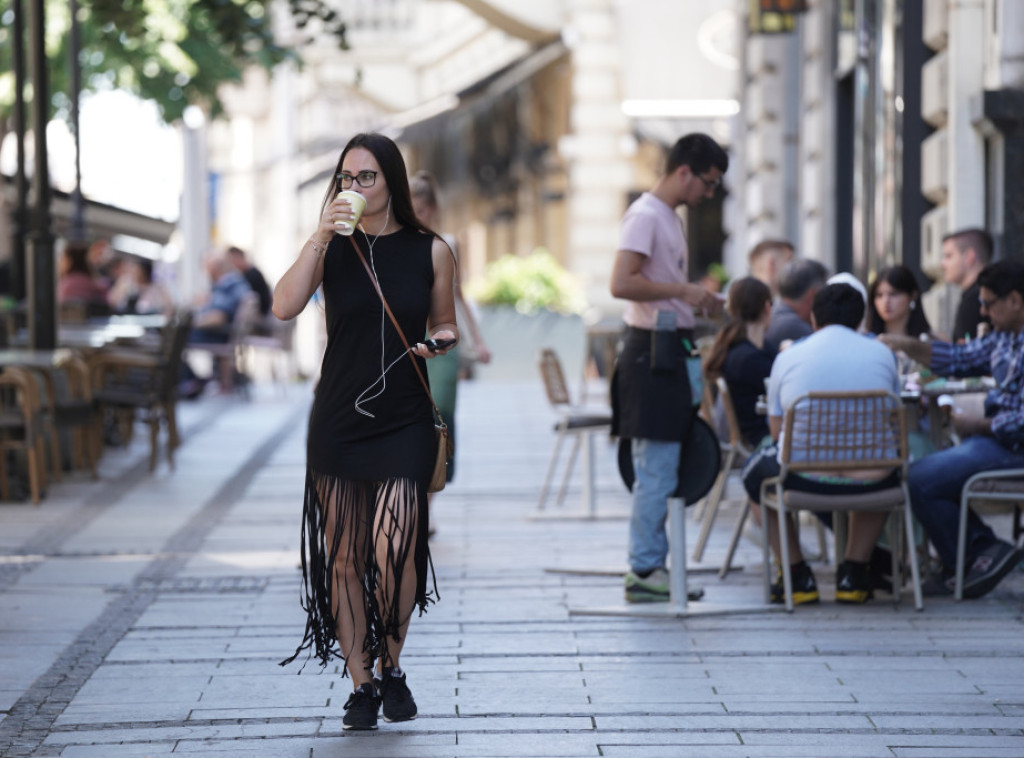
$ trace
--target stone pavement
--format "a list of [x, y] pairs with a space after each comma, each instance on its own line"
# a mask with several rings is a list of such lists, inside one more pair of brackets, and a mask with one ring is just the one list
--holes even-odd
[[[441, 601], [413, 622], [403, 662], [421, 711], [418, 720], [357, 734], [342, 732], [341, 707], [351, 687], [335, 668], [276, 664], [295, 647], [302, 630], [297, 562], [308, 388], [296, 387], [285, 397], [261, 391], [253, 402], [215, 397], [182, 406], [185, 436], [176, 471], [146, 472], [144, 439], [104, 457], [100, 482], [77, 477], [53, 487], [42, 505], [0, 503], [0, 755], [102, 758], [171, 756], [307, 758], [311, 756], [501, 757], [548, 756], [1024, 756], [1024, 650], [1021, 615], [1024, 575], [1017, 571], [987, 599], [962, 604], [933, 599], [917, 614], [909, 596], [895, 608], [884, 594], [866, 607], [839, 607], [830, 601], [831, 569], [816, 567], [825, 602], [796, 612], [656, 619], [570, 615], [569, 608], [623, 606], [620, 567], [624, 563], [627, 499], [615, 472], [611, 446], [598, 445], [598, 520], [530, 518], [552, 442], [552, 417], [538, 382], [487, 380], [460, 387], [458, 480], [434, 500], [437, 534], [432, 543]], [[707, 588], [706, 602], [760, 603], [759, 547], [746, 540], [737, 559], [747, 567], [721, 583], [714, 575], [692, 577]], [[734, 510], [721, 516], [706, 553], [709, 564], [721, 560]], [[578, 485], [565, 505], [548, 509], [569, 516], [580, 508]]]

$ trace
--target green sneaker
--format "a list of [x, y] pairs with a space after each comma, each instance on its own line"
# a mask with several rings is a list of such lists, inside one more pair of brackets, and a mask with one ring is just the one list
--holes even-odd
[[668, 602], [670, 598], [669, 581], [669, 572], [663, 568], [658, 568], [646, 577], [642, 578], [633, 571], [629, 571], [625, 576], [625, 597], [628, 602]]

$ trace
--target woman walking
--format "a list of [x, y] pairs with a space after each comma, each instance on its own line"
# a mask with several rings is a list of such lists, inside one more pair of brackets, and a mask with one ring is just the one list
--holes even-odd
[[[399, 661], [414, 606], [423, 611], [437, 591], [428, 592], [427, 490], [434, 464], [436, 445], [431, 402], [418, 376], [433, 353], [420, 339], [425, 332], [436, 340], [458, 338], [453, 297], [454, 259], [449, 247], [413, 214], [405, 163], [394, 141], [380, 134], [359, 134], [352, 138], [342, 152], [323, 201], [319, 225], [274, 290], [273, 311], [281, 319], [295, 318], [322, 285], [327, 325], [327, 344], [309, 423], [303, 519], [303, 606], [308, 615], [304, 639], [288, 663], [306, 649], [325, 666], [332, 657], [342, 658], [355, 688], [344, 707], [344, 729], [375, 729], [381, 704], [385, 721], [404, 721], [415, 717], [418, 711]], [[366, 198], [361, 220], [340, 191], [352, 189]], [[335, 235], [336, 222], [359, 222], [352, 236]], [[386, 313], [377, 286], [401, 326], [401, 336]]]

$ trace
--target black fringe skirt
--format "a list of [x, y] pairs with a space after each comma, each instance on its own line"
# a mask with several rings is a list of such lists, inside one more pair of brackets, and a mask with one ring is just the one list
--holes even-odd
[[[324, 667], [333, 658], [348, 661], [353, 655], [362, 656], [368, 669], [378, 657], [387, 665], [395, 665], [388, 660], [387, 639], [398, 640], [412, 608], [402, 611], [403, 589], [408, 597], [408, 582], [415, 582], [415, 605], [421, 613], [437, 598], [436, 582], [427, 544], [428, 517], [426, 483], [412, 478], [396, 477], [378, 481], [353, 481], [307, 469], [304, 497], [301, 557], [303, 578], [301, 603], [308, 616], [303, 640], [293, 655], [280, 663], [285, 666], [306, 651]], [[355, 629], [366, 629], [361, 650], [343, 650], [338, 639], [339, 620]], [[414, 557], [415, 576], [404, 576], [410, 553]], [[429, 572], [433, 589], [427, 590]]]

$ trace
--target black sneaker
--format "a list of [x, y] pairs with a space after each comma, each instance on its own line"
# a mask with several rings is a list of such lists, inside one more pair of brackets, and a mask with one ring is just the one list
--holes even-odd
[[1020, 561], [1023, 552], [1005, 541], [998, 541], [978, 555], [964, 576], [963, 593], [964, 598], [979, 598], [991, 591]]
[[[820, 598], [815, 578], [807, 563], [803, 561], [799, 563], [790, 565], [793, 597], [793, 605], [813, 604], [819, 602]], [[783, 580], [780, 567], [778, 568], [775, 582], [770, 587], [770, 602], [774, 604], [782, 604], [785, 600]]]
[[415, 719], [418, 713], [417, 706], [407, 685], [405, 673], [390, 667], [385, 667], [381, 676], [375, 676], [374, 681], [383, 703], [382, 711], [384, 720], [388, 722], [400, 722]]
[[872, 551], [869, 562], [870, 580], [872, 589], [880, 590], [889, 594], [893, 594], [892, 579], [892, 553], [887, 549], [876, 545]]
[[377, 715], [381, 702], [372, 683], [364, 683], [354, 690], [343, 707], [345, 714], [343, 718], [343, 729], [348, 730], [377, 730]]
[[849, 561], [844, 561], [837, 567], [836, 576], [836, 602], [846, 604], [863, 604], [873, 597], [872, 585], [868, 563], [856, 563]]

